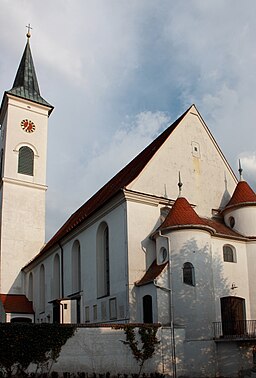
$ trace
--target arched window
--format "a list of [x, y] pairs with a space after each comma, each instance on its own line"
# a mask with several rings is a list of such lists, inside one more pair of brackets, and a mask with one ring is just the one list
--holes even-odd
[[31, 301], [33, 301], [33, 275], [31, 271], [29, 275], [28, 286], [28, 299]]
[[194, 266], [189, 262], [185, 262], [183, 266], [183, 282], [188, 285], [195, 286], [195, 281]]
[[152, 301], [152, 297], [149, 295], [145, 295], [143, 298], [143, 322], [146, 323], [153, 323], [153, 316]]
[[45, 309], [45, 269], [43, 263], [40, 267], [40, 271], [39, 284], [39, 294], [40, 308], [40, 312], [43, 312]]
[[72, 291], [73, 293], [77, 293], [81, 291], [81, 262], [80, 245], [79, 241], [76, 240], [73, 245], [72, 250]]
[[26, 146], [22, 146], [19, 150], [18, 161], [18, 173], [19, 173], [32, 176], [34, 175], [34, 153], [32, 149]]
[[106, 223], [102, 223], [99, 227], [97, 234], [97, 293], [98, 297], [101, 297], [110, 295], [110, 274], [109, 251], [109, 229]]
[[236, 262], [236, 257], [235, 248], [233, 246], [229, 245], [224, 245], [223, 248], [223, 260], [226, 262]]
[[56, 254], [54, 258], [54, 264], [53, 271], [54, 269], [53, 280], [53, 298], [55, 299], [59, 299], [60, 297], [60, 261], [59, 254]]

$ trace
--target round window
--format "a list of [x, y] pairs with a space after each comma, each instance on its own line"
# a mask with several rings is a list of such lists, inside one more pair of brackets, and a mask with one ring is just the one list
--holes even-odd
[[233, 228], [235, 225], [235, 219], [232, 215], [230, 218], [229, 216], [229, 223], [231, 228]]
[[163, 247], [160, 249], [159, 258], [160, 263], [164, 263], [166, 261], [168, 254], [166, 248]]

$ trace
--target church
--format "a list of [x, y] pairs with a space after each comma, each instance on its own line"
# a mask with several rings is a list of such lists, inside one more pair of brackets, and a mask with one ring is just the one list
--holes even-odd
[[76, 211], [45, 245], [45, 213], [47, 138], [48, 119], [54, 107], [41, 96], [30, 46], [30, 36], [28, 32], [26, 46], [12, 88], [4, 93], [0, 111], [1, 139], [0, 238], [0, 322], [50, 322], [87, 324], [156, 323], [172, 328], [174, 341], [176, 334], [183, 335], [184, 355], [196, 360], [199, 350], [210, 351], [213, 356], [217, 348], [219, 352], [229, 344], [231, 358], [238, 358], [234, 348], [256, 339], [256, 288], [255, 283], [256, 261], [256, 194], [243, 178], [241, 165], [237, 178], [195, 105], [190, 106], [182, 115]]

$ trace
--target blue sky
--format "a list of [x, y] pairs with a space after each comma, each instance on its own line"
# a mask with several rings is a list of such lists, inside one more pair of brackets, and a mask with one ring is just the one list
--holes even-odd
[[26, 25], [31, 22], [32, 28], [31, 46], [42, 96], [56, 107], [49, 121], [47, 191], [47, 239], [51, 236], [70, 214], [75, 210], [156, 136], [194, 102], [234, 170], [237, 171], [237, 160], [241, 157], [245, 177], [255, 189], [256, 185], [255, 107], [256, 99], [256, 43], [256, 2], [252, 0], [181, 0], [177, 1], [171, 0], [43, 0], [0, 0], [0, 92], [11, 88], [26, 41]]

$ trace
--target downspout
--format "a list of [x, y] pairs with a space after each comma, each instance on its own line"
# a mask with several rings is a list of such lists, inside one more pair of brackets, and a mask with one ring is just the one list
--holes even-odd
[[[58, 242], [59, 248], [60, 246], [61, 254], [61, 296], [62, 300], [64, 296], [64, 263], [63, 259], [64, 253], [63, 248], [60, 242]], [[64, 307], [60, 300], [59, 303], [62, 308], [61, 315], [61, 322], [63, 325], [64, 315], [64, 310], [63, 312]]]
[[168, 261], [169, 261], [167, 269], [168, 269], [168, 288], [165, 288], [168, 290], [169, 294], [169, 315], [171, 327], [172, 350], [171, 352], [172, 358], [172, 362], [173, 378], [177, 378], [176, 359], [176, 344], [175, 340], [174, 319], [174, 312], [173, 299], [172, 278], [172, 273], [171, 269], [172, 265], [171, 257], [172, 259], [170, 241], [169, 237], [165, 236], [161, 233], [161, 230], [159, 230], [159, 236], [163, 237], [163, 238], [167, 239], [168, 247]]

